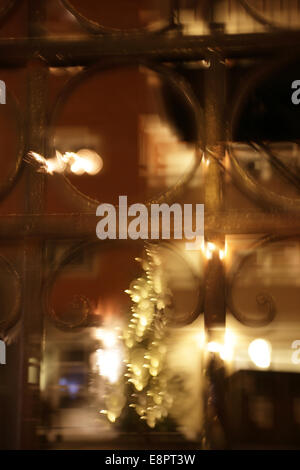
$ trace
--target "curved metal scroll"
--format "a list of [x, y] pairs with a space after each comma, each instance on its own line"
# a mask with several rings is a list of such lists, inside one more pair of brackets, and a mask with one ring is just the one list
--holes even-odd
[[73, 246], [68, 250], [59, 263], [53, 270], [46, 281], [43, 290], [43, 307], [45, 314], [49, 317], [56, 327], [64, 331], [75, 331], [81, 328], [88, 326], [88, 319], [91, 312], [91, 305], [88, 299], [84, 296], [80, 294], [73, 296], [72, 300], [69, 305], [72, 310], [77, 312], [79, 318], [71, 323], [60, 319], [55, 310], [50, 304], [50, 297], [52, 288], [58, 275], [62, 270], [66, 266], [75, 258], [81, 250], [92, 244], [89, 242], [81, 242], [75, 246]]
[[236, 278], [240, 273], [247, 262], [257, 251], [260, 248], [270, 243], [272, 243], [279, 240], [277, 238], [269, 237], [264, 237], [263, 239], [259, 240], [247, 254], [238, 258], [238, 259], [233, 265], [227, 279], [227, 307], [235, 318], [244, 325], [251, 327], [262, 327], [267, 325], [272, 322], [276, 314], [276, 307], [274, 299], [269, 293], [263, 290], [258, 292], [255, 299], [258, 313], [260, 314], [259, 318], [251, 318], [237, 308], [233, 298], [233, 289]]
[[273, 209], [278, 209], [291, 212], [296, 212], [300, 211], [300, 199], [293, 198], [278, 194], [265, 188], [255, 181], [240, 164], [233, 148], [234, 132], [236, 128], [242, 112], [243, 106], [254, 87], [268, 77], [270, 73], [274, 72], [293, 61], [291, 57], [283, 59], [279, 62], [273, 62], [262, 70], [255, 71], [243, 85], [235, 101], [229, 125], [227, 149], [230, 157], [232, 173], [238, 187], [255, 201], [268, 210]]
[[275, 21], [270, 21], [262, 14], [258, 12], [256, 8], [250, 5], [248, 0], [238, 0], [241, 5], [250, 16], [256, 21], [269, 29], [273, 30], [284, 29], [289, 29], [291, 28], [286, 28], [278, 23], [274, 22]]
[[3, 183], [0, 183], [0, 198], [4, 197], [10, 190], [14, 184], [18, 176], [21, 169], [24, 152], [24, 132], [23, 119], [22, 114], [20, 110], [19, 104], [14, 96], [10, 92], [6, 87], [6, 106], [12, 109], [14, 117], [16, 121], [17, 127], [17, 139], [18, 145], [16, 159], [14, 167], [10, 172]]
[[[195, 282], [198, 286], [198, 295], [196, 303], [194, 309], [189, 310], [179, 317], [175, 315], [171, 316], [170, 321], [170, 327], [181, 327], [189, 325], [195, 321], [204, 310], [204, 283], [202, 279], [195, 273], [192, 267], [176, 248], [172, 243], [160, 243], [159, 246], [168, 250], [172, 253], [173, 256], [177, 256], [187, 267], [191, 275]], [[201, 282], [203, 283], [202, 288], [201, 287]]]
[[[53, 141], [54, 130], [56, 120], [65, 102], [76, 87], [85, 79], [98, 72], [118, 67], [143, 66], [155, 72], [169, 83], [183, 99], [186, 106], [192, 111], [195, 121], [195, 129], [197, 129], [197, 135], [195, 145], [195, 161], [187, 171], [173, 186], [153, 200], [148, 201], [148, 205], [155, 203], [160, 203], [170, 201], [184, 191], [194, 175], [197, 168], [200, 165], [203, 153], [203, 131], [201, 125], [203, 122], [203, 112], [201, 107], [197, 100], [191, 87], [184, 79], [184, 78], [176, 73], [170, 68], [147, 62], [143, 60], [125, 58], [117, 60], [113, 59], [103, 60], [102, 63], [86, 69], [77, 75], [68, 82], [62, 91], [52, 111], [50, 137]], [[95, 209], [100, 202], [83, 193], [72, 184], [66, 175], [64, 176], [66, 183], [78, 194], [85, 200], [91, 209]]]
[[16, 326], [21, 317], [21, 308], [22, 286], [20, 276], [16, 269], [13, 266], [4, 256], [0, 255], [0, 262], [4, 267], [5, 271], [13, 278], [14, 282], [14, 292], [15, 290], [14, 302], [12, 310], [9, 315], [9, 318], [6, 320], [0, 321], [0, 338], [6, 339], [11, 329]]
[[[90, 19], [85, 16], [76, 9], [73, 4], [71, 0], [60, 0], [65, 7], [77, 20], [82, 26], [86, 30], [93, 34], [124, 33], [122, 34], [139, 33], [150, 34], [157, 33], [161, 33], [177, 26], [172, 22], [172, 15], [170, 11], [170, 18], [168, 22], [163, 26], [151, 32], [147, 27], [139, 27], [135, 28], [123, 29], [111, 27], [107, 27], [103, 25], [96, 21]], [[170, 10], [172, 9], [172, 5], [170, 5]]]
[[[52, 272], [46, 281], [43, 291], [43, 308], [45, 313], [51, 320], [57, 328], [66, 331], [74, 331], [91, 325], [93, 321], [93, 309], [90, 301], [86, 296], [79, 294], [74, 296], [69, 304], [72, 311], [77, 313], [75, 322], [65, 321], [58, 316], [55, 310], [51, 305], [50, 299], [52, 288], [60, 272], [66, 266], [84, 249], [91, 249], [95, 247], [103, 248], [116, 242], [108, 240], [103, 242], [96, 241], [82, 242], [70, 248], [62, 259]], [[198, 299], [194, 308], [180, 318], [172, 317], [171, 322], [171, 326], [176, 327], [185, 326], [193, 322], [203, 311], [203, 303], [204, 289], [199, 289]], [[164, 242], [161, 246], [169, 250], [174, 254], [182, 259], [182, 257], [172, 245]], [[128, 240], [126, 241], [119, 241], [118, 244], [126, 246], [129, 243], [134, 244], [143, 242]], [[198, 285], [199, 281], [198, 276], [193, 272], [192, 268], [188, 264], [188, 268]]]

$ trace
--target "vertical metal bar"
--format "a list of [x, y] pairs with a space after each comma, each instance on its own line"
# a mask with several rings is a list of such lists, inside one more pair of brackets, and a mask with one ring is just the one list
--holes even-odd
[[[25, 241], [23, 260], [23, 309], [21, 341], [22, 347], [22, 360], [21, 397], [19, 447], [23, 449], [38, 448], [36, 430], [39, 418], [39, 372], [41, 358], [43, 331], [43, 322], [41, 313], [40, 298], [43, 276], [43, 240], [31, 238]], [[40, 60], [34, 60], [27, 65], [27, 80], [26, 151], [33, 150], [41, 154], [45, 153], [46, 98], [47, 80], [47, 68]], [[43, 174], [37, 173], [35, 169], [29, 165], [25, 168], [26, 184], [25, 213], [29, 215], [41, 214], [44, 209], [44, 196], [45, 178]], [[29, 36], [36, 36], [42, 32], [42, 24], [44, 17], [45, 1], [29, 0], [28, 4], [29, 20]], [[36, 375], [30, 373], [35, 370], [39, 371]], [[33, 217], [30, 223], [34, 226]]]
[[[224, 158], [225, 151], [224, 142], [225, 125], [224, 120], [225, 85], [225, 62], [216, 50], [209, 57], [209, 67], [206, 72], [205, 89], [206, 146], [206, 157], [210, 161], [206, 171], [205, 186], [205, 215], [220, 213], [223, 208], [223, 185], [221, 168], [218, 162]], [[213, 243], [215, 247], [211, 259], [207, 260], [205, 279], [204, 318], [207, 341], [214, 341], [222, 344], [224, 340], [226, 307], [225, 300], [225, 275], [223, 263], [219, 256], [219, 250], [224, 248], [224, 235], [218, 235], [212, 231], [205, 230], [206, 242]], [[205, 382], [204, 399], [206, 404], [205, 415], [205, 422], [206, 446], [213, 448], [226, 448], [224, 390], [224, 367], [218, 353], [208, 352], [205, 359], [204, 384]]]
[[[224, 116], [225, 84], [225, 63], [218, 53], [214, 53], [209, 58], [210, 68], [206, 71], [205, 92], [205, 111], [206, 133], [206, 158], [210, 161], [206, 171], [205, 184], [205, 210], [207, 215], [215, 214], [222, 211], [223, 207], [223, 184], [222, 171], [219, 163], [225, 156], [224, 138], [225, 129]], [[209, 260], [207, 273], [208, 277], [208, 283], [216, 282], [219, 287], [218, 292], [218, 296], [215, 296], [215, 301], [208, 295], [206, 299], [205, 324], [208, 329], [218, 323], [221, 325], [225, 325], [225, 302], [222, 288], [223, 282], [219, 283], [222, 280], [223, 274], [222, 264], [219, 259], [218, 254], [214, 251], [214, 256]], [[224, 235], [220, 236], [210, 231], [206, 233], [206, 240], [215, 244], [217, 248], [224, 249]]]

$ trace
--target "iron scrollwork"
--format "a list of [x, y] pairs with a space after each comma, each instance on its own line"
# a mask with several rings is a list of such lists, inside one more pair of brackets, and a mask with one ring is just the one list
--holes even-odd
[[[101, 61], [101, 63], [86, 69], [79, 73], [69, 81], [63, 89], [52, 111], [50, 134], [50, 146], [49, 153], [54, 153], [53, 145], [55, 129], [55, 124], [64, 105], [73, 91], [85, 80], [97, 73], [107, 70], [112, 70], [118, 67], [123, 67], [142, 66], [156, 73], [170, 85], [183, 101], [185, 105], [192, 113], [197, 134], [195, 144], [195, 158], [193, 163], [183, 176], [172, 186], [152, 200], [144, 202], [148, 206], [155, 203], [170, 202], [176, 197], [182, 194], [187, 188], [202, 160], [204, 144], [203, 131], [203, 111], [191, 87], [182, 76], [176, 73], [170, 68], [142, 60], [134, 59], [117, 60], [109, 59]], [[72, 190], [85, 200], [90, 209], [96, 210], [97, 205], [101, 202], [83, 193], [77, 188], [72, 183], [66, 175], [64, 175], [65, 181]]]
[[286, 27], [282, 24], [281, 23], [270, 20], [254, 6], [253, 7], [249, 1], [250, 0], [238, 0], [240, 4], [244, 9], [247, 13], [249, 15], [257, 22], [268, 29], [269, 30], [273, 31], [291, 29]]
[[91, 245], [91, 243], [81, 242], [73, 246], [69, 249], [55, 267], [51, 271], [45, 282], [43, 289], [43, 307], [45, 314], [57, 328], [66, 331], [75, 331], [89, 325], [89, 316], [92, 312], [90, 301], [86, 296], [79, 294], [74, 295], [69, 303], [69, 313], [74, 317], [72, 321], [66, 321], [60, 318], [51, 304], [50, 296], [51, 296], [52, 289], [58, 276], [66, 266], [68, 266], [77, 255], [85, 248]]
[[[93, 302], [85, 295], [79, 293], [73, 296], [68, 305], [70, 316], [74, 318], [69, 321], [60, 318], [54, 307], [51, 304], [51, 293], [55, 283], [59, 275], [83, 250], [98, 249], [108, 249], [115, 241], [108, 241], [104, 242], [95, 241], [86, 242], [82, 242], [70, 248], [54, 268], [46, 280], [43, 291], [43, 306], [45, 314], [57, 328], [66, 331], [75, 331], [89, 326], [93, 326], [95, 319], [93, 315]], [[200, 285], [197, 297], [193, 306], [188, 312], [179, 317], [173, 314], [170, 323], [171, 327], [181, 327], [191, 324], [203, 311], [203, 304], [204, 290]], [[171, 243], [157, 244], [167, 250], [172, 258], [177, 257], [180, 261], [184, 263], [191, 277], [197, 285], [201, 284], [201, 279], [196, 275], [191, 267]], [[134, 244], [139, 243], [142, 250], [142, 242], [128, 240], [126, 241], [119, 241], [118, 244], [125, 247], [129, 244]]]
[[7, 259], [7, 258], [1, 255], [0, 258], [0, 267], [6, 272], [6, 276], [9, 275], [13, 279], [14, 289], [14, 300], [12, 308], [7, 320], [0, 321], [0, 339], [6, 340], [9, 336], [10, 331], [16, 326], [19, 321], [21, 317], [21, 306], [22, 290], [22, 286], [20, 276], [18, 272], [14, 267]]
[[170, 2], [170, 11], [168, 20], [164, 24], [153, 31], [149, 30], [146, 25], [144, 28], [143, 26], [134, 28], [126, 29], [122, 29], [115, 27], [108, 27], [101, 24], [97, 21], [91, 19], [87, 17], [74, 6], [72, 0], [61, 0], [62, 3], [67, 10], [76, 18], [78, 22], [84, 29], [93, 34], [103, 34], [120, 33], [125, 34], [140, 33], [149, 34], [158, 33], [162, 33], [174, 28], [178, 26], [174, 23], [174, 17], [176, 14], [176, 2]]
[[[240, 163], [235, 151], [233, 144], [235, 137], [235, 133], [244, 105], [254, 88], [268, 78], [272, 74], [293, 62], [296, 59], [290, 55], [282, 60], [269, 63], [267, 66], [252, 73], [238, 93], [234, 103], [228, 130], [227, 148], [231, 163], [232, 175], [237, 185], [245, 194], [249, 196], [258, 204], [268, 211], [272, 210], [290, 212], [300, 212], [300, 198], [294, 198], [279, 194], [264, 187], [255, 180]], [[299, 189], [300, 187], [300, 182], [297, 178], [273, 153], [265, 142], [248, 142], [248, 144], [267, 157], [281, 176], [286, 178]]]
[[[5, 197], [9, 192], [13, 186], [21, 170], [24, 152], [25, 147], [24, 130], [24, 124], [22, 115], [19, 104], [16, 99], [10, 91], [6, 88], [6, 102], [5, 106], [8, 106], [12, 113], [14, 117], [16, 123], [17, 139], [16, 137], [17, 145], [17, 153], [15, 158], [15, 162], [14, 166], [10, 171], [8, 175], [4, 181], [0, 183], [0, 198]], [[1, 17], [1, 11], [0, 13], [0, 19]]]
[[258, 316], [251, 317], [245, 313], [238, 309], [234, 300], [233, 291], [236, 280], [242, 271], [247, 262], [256, 254], [258, 249], [265, 247], [268, 243], [274, 243], [277, 239], [270, 237], [264, 238], [256, 243], [253, 248], [244, 255], [240, 255], [236, 262], [233, 265], [229, 273], [227, 280], [227, 307], [234, 317], [241, 323], [250, 327], [262, 327], [268, 325], [274, 320], [276, 313], [276, 306], [275, 301], [272, 295], [263, 289], [257, 293], [255, 298]]

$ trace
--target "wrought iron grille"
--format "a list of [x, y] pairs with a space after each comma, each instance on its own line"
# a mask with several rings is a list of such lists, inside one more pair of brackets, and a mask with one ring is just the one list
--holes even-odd
[[[109, 27], [87, 17], [77, 6], [78, 2], [62, 0], [61, 8], [75, 17], [80, 34], [55, 36], [47, 32], [47, 2], [41, 0], [15, 1], [1, 1], [1, 24], [4, 32], [0, 39], [0, 70], [25, 70], [26, 80], [22, 104], [18, 103], [7, 86], [7, 108], [14, 117], [18, 138], [13, 166], [0, 186], [3, 209], [1, 214], [0, 235], [2, 242], [1, 266], [4, 280], [12, 291], [13, 300], [9, 313], [0, 324], [1, 338], [11, 343], [11, 359], [17, 368], [14, 377], [5, 376], [1, 386], [4, 396], [11, 392], [16, 402], [14, 410], [2, 413], [11, 429], [8, 434], [9, 442], [3, 437], [4, 444], [16, 448], [38, 448], [37, 434], [41, 418], [39, 381], [28, 382], [28, 371], [35, 368], [39, 377], [45, 347], [44, 318], [49, 317], [59, 328], [75, 330], [80, 326], [89, 326], [93, 321], [86, 298], [78, 296], [75, 307], [82, 313], [72, 324], [65, 323], [51, 307], [49, 297], [57, 274], [90, 244], [104, 251], [107, 245], [95, 239], [97, 199], [83, 195], [75, 188], [80, 198], [79, 210], [66, 212], [47, 210], [47, 176], [25, 162], [25, 158], [30, 150], [50, 157], [54, 144], [53, 125], [68, 97], [85, 78], [113, 68], [140, 65], [154, 71], [174, 89], [189, 110], [196, 129], [194, 139], [196, 160], [192, 170], [165, 192], [159, 201], [173, 201], [189, 188], [203, 157], [208, 161], [203, 188], [196, 188], [197, 202], [205, 203], [205, 240], [224, 250], [226, 236], [245, 235], [258, 239], [255, 246], [226, 269], [217, 252], [213, 252], [207, 262], [203, 278], [199, 281], [196, 308], [184, 318], [175, 319], [179, 326], [188, 324], [203, 314], [206, 334], [214, 340], [224, 329], [229, 311], [242, 324], [257, 328], [271, 324], [278, 308], [272, 295], [263, 289], [255, 292], [255, 311], [250, 315], [237, 307], [234, 298], [234, 287], [246, 264], [260, 250], [282, 241], [296, 241], [300, 230], [299, 197], [293, 193], [276, 193], [258, 181], [254, 170], [243, 163], [237, 137], [245, 104], [252, 90], [282, 67], [298, 61], [300, 49], [299, 2], [263, 1], [169, 1], [164, 20], [150, 29], [144, 25], [126, 30], [121, 27]], [[207, 362], [204, 372], [205, 425], [196, 443], [200, 447], [227, 446], [231, 436], [225, 390], [226, 382], [222, 361], [214, 356]], [[283, 163], [274, 149], [261, 138], [245, 137], [244, 141], [251, 140], [251, 151], [261, 156], [298, 192], [300, 176]], [[53, 110], [49, 112], [49, 77], [51, 70], [67, 69], [80, 71], [61, 88]], [[26, 36], [7, 37], [4, 26], [18, 10], [23, 17]], [[5, 209], [5, 201], [22, 179], [23, 203], [16, 212]], [[50, 244], [66, 243], [72, 246], [55, 265], [46, 260]], [[246, 66], [238, 88], [227, 93], [236, 63]], [[241, 209], [231, 203], [243, 193], [251, 203]], [[239, 189], [230, 200], [227, 178]], [[63, 183], [69, 191], [75, 191], [67, 177]], [[216, 443], [216, 425], [221, 433]], [[294, 134], [289, 140], [298, 145]], [[15, 345], [14, 336], [19, 338]]]

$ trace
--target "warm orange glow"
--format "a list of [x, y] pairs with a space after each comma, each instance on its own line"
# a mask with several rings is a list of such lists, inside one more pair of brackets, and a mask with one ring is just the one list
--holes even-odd
[[212, 242], [208, 242], [206, 243], [203, 241], [201, 248], [202, 251], [206, 259], [208, 260], [212, 259], [213, 253], [217, 251], [220, 260], [224, 260], [228, 254], [228, 250], [227, 241], [225, 241], [225, 244], [223, 249], [219, 248], [216, 244]]
[[88, 149], [81, 149], [77, 152], [66, 152], [63, 154], [57, 150], [54, 158], [47, 159], [38, 153], [32, 151], [28, 153], [27, 160], [30, 164], [33, 161], [39, 164], [39, 171], [50, 174], [67, 172], [79, 175], [86, 173], [90, 175], [94, 175], [100, 172], [103, 167], [103, 160], [95, 151]]

